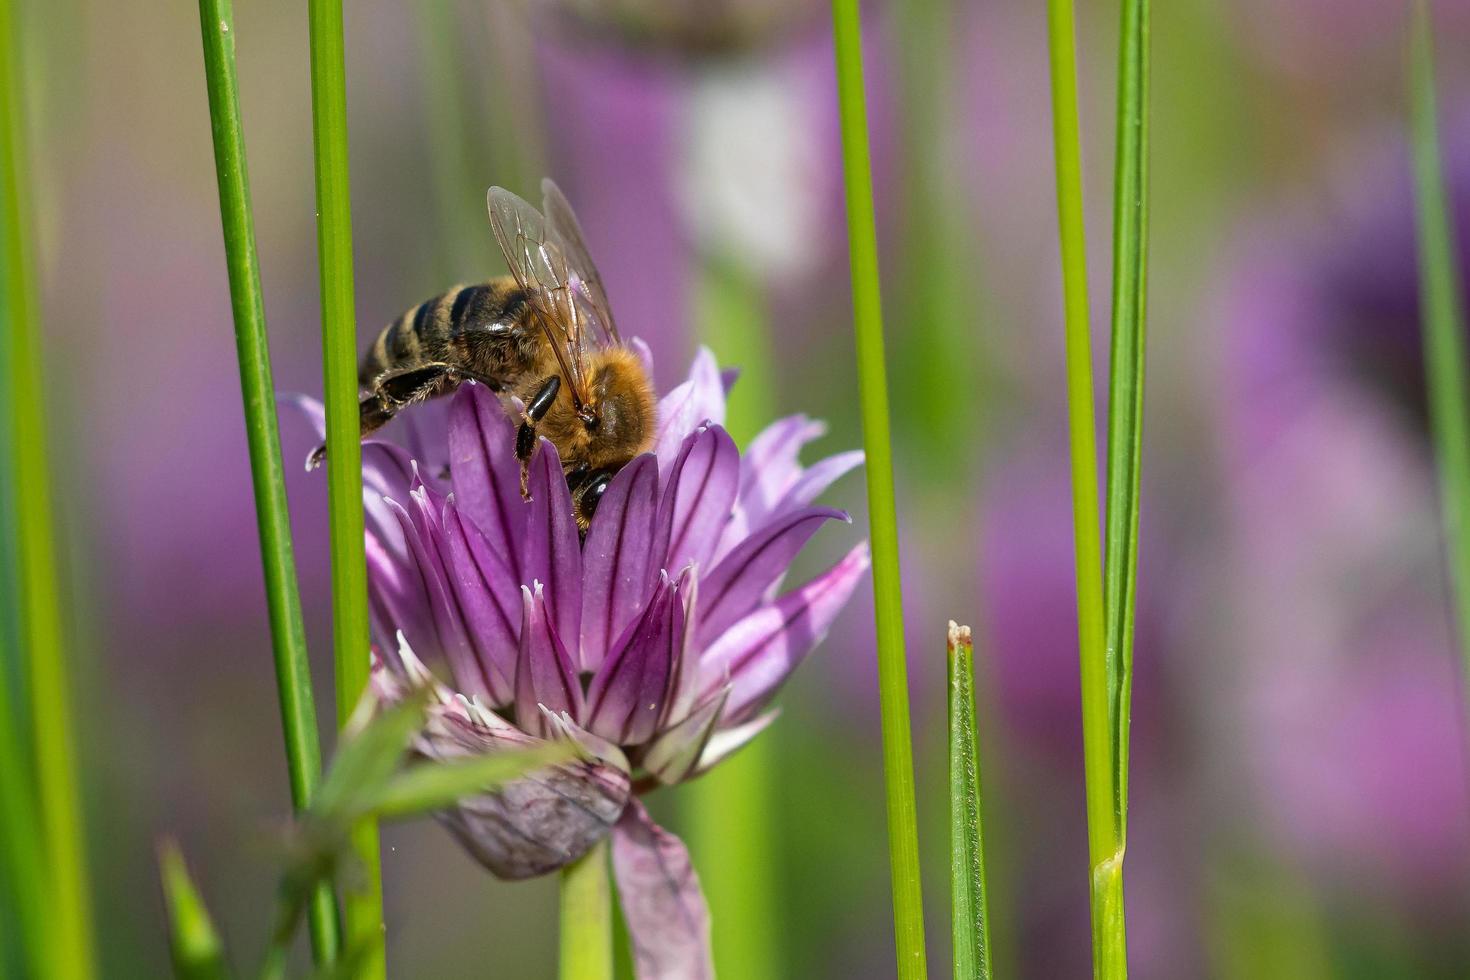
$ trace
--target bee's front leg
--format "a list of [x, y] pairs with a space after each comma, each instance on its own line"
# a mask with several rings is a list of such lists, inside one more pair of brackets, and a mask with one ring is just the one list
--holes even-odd
[[544, 380], [522, 414], [522, 422], [517, 431], [515, 454], [520, 463], [520, 488], [523, 499], [529, 500], [529, 465], [537, 443], [536, 427], [545, 416], [554, 402], [560, 387], [560, 375], [553, 375]]

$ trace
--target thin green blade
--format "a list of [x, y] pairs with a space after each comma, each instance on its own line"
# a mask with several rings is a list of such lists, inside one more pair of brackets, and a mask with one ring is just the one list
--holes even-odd
[[175, 842], [167, 840], [161, 844], [158, 857], [169, 922], [170, 949], [176, 977], [180, 980], [223, 980], [230, 975], [218, 934], [211, 917], [192, 881], [179, 848]]
[[982, 806], [975, 710], [973, 645], [970, 628], [950, 622], [947, 641], [951, 867], [953, 964], [955, 980], [988, 980], [992, 976], [988, 924], [982, 828]]
[[536, 770], [577, 757], [577, 747], [572, 742], [557, 742], [524, 750], [512, 751], [448, 762], [415, 764], [391, 779], [377, 793], [366, 796], [362, 801], [365, 808], [383, 819], [399, 819], [417, 816], [449, 806], [467, 796], [493, 791]]

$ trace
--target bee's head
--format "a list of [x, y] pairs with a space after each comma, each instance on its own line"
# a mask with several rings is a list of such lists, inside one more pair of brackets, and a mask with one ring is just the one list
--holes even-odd
[[595, 465], [627, 461], [650, 447], [653, 439], [657, 408], [651, 385], [641, 361], [632, 352], [620, 347], [611, 347], [593, 354], [589, 373], [588, 398], [577, 416], [596, 448], [593, 453]]

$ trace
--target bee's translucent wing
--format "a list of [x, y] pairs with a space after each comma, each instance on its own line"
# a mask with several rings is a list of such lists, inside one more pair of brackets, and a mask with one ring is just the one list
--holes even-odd
[[557, 357], [564, 377], [578, 406], [587, 400], [587, 392], [583, 337], [588, 313], [586, 304], [577, 300], [575, 284], [581, 280], [570, 266], [561, 245], [549, 238], [547, 221], [540, 212], [518, 196], [500, 187], [491, 187], [486, 198], [492, 230], [513, 276], [524, 291]]
[[591, 323], [603, 345], [620, 343], [620, 338], [600, 275], [585, 244], [580, 225], [569, 203], [559, 188], [549, 177], [542, 182], [544, 216], [547, 224], [548, 240], [559, 247], [567, 262], [568, 270], [573, 277], [573, 299], [582, 309], [584, 325]]

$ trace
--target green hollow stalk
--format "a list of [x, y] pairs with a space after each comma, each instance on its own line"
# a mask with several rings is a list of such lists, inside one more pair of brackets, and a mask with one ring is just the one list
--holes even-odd
[[43, 357], [31, 230], [29, 160], [23, 101], [24, 86], [20, 43], [12, 0], [0, 0], [0, 183], [0, 260], [3, 264], [0, 310], [7, 339], [9, 376], [4, 381], [10, 401], [10, 457], [5, 468], [14, 476], [12, 489], [19, 595], [20, 642], [28, 686], [40, 850], [47, 879], [45, 912], [49, 976], [67, 980], [95, 976], [94, 933], [72, 714], [72, 701], [52, 507]]
[[[324, 371], [324, 389], [332, 577], [334, 654], [337, 720], [344, 727], [366, 686], [369, 669], [369, 622], [366, 586], [353, 279], [343, 18], [341, 0], [309, 0], [310, 57]], [[343, 908], [348, 952], [368, 948], [359, 977], [385, 977], [380, 857], [376, 822], [366, 819], [353, 830], [354, 852], [362, 867], [357, 887], [343, 890]]]
[[[687, 807], [690, 843], [711, 912], [712, 943], [718, 975], [726, 980], [753, 980], [782, 975], [779, 885], [774, 857], [778, 836], [774, 813], [778, 807], [779, 732], [768, 732], [710, 773], [688, 785], [680, 802]], [[706, 256], [697, 277], [695, 305], [701, 338], [716, 354], [721, 365], [740, 368], [740, 377], [730, 395], [726, 426], [742, 448], [773, 417], [775, 400], [771, 360], [769, 319], [759, 275], [732, 257]]]
[[1104, 596], [1107, 618], [1110, 706], [1113, 723], [1116, 774], [1115, 801], [1119, 823], [1126, 837], [1129, 727], [1136, 590], [1145, 358], [1148, 237], [1148, 168], [1149, 0], [1123, 0], [1119, 66], [1114, 201], [1112, 332], [1109, 408]]
[[[0, 465], [8, 477], [0, 479], [0, 931], [0, 977], [45, 974], [47, 967], [47, 885], [36, 793], [28, 705], [24, 699], [27, 686], [21, 656], [17, 518], [14, 491], [20, 480], [8, 476], [16, 462], [10, 400], [0, 400]], [[8, 327], [0, 333], [0, 377], [9, 385], [14, 361], [11, 355], [12, 332]], [[0, 294], [0, 310], [10, 324], [9, 291]], [[0, 221], [9, 222], [8, 212]]]
[[1435, 78], [1432, 19], [1427, 2], [1419, 0], [1413, 4], [1410, 64], [1410, 90], [1416, 195], [1420, 301], [1431, 425], [1439, 473], [1440, 499], [1457, 631], [1466, 675], [1470, 679], [1470, 516], [1465, 512], [1470, 503], [1470, 381], [1467, 377], [1465, 300], [1460, 291], [1458, 251], [1442, 169]]
[[[321, 758], [301, 605], [290, 527], [272, 373], [252, 215], [245, 145], [239, 107], [231, 0], [200, 0], [201, 31], [223, 230], [258, 529], [272, 639], [279, 702], [293, 806], [299, 813], [310, 807], [321, 782]], [[338, 955], [339, 938], [335, 900], [329, 888], [321, 888], [308, 909], [314, 957], [319, 964], [331, 962]]]
[[1132, 672], [1137, 577], [1144, 386], [1148, 241], [1148, 112], [1150, 11], [1149, 0], [1123, 0], [1118, 74], [1114, 200], [1112, 309], [1104, 582], [1114, 818], [1117, 836], [1114, 854], [1100, 867], [1094, 866], [1095, 885], [1106, 897], [1097, 945], [1100, 970], [1107, 977], [1126, 977], [1127, 956], [1123, 901], [1123, 860], [1126, 851]]
[[1083, 732], [1084, 764], [1095, 973], [1099, 977], [1126, 976], [1126, 963], [1102, 954], [1105, 946], [1114, 950], [1118, 944], [1105, 937], [1123, 933], [1121, 864], [1117, 860], [1122, 838], [1114, 794], [1114, 774], [1102, 571], [1103, 563], [1099, 510], [1095, 402], [1092, 368], [1077, 87], [1075, 14], [1071, 0], [1048, 0], [1049, 45], [1058, 222], [1065, 311], [1066, 362]]
[[897, 964], [899, 980], [918, 980], [926, 976], [921, 883], [893, 469], [876, 231], [863, 75], [859, 0], [833, 0], [832, 4], [860, 402], [866, 460], [882, 730]]
[[954, 980], [990, 980], [992, 973], [982, 825], [982, 800], [975, 703], [973, 645], [970, 628], [950, 622], [947, 645], [950, 820], [951, 896], [953, 971]]
[[614, 972], [613, 963], [612, 914], [608, 840], [604, 838], [582, 858], [565, 867], [560, 873], [560, 889], [559, 980], [612, 980]]

